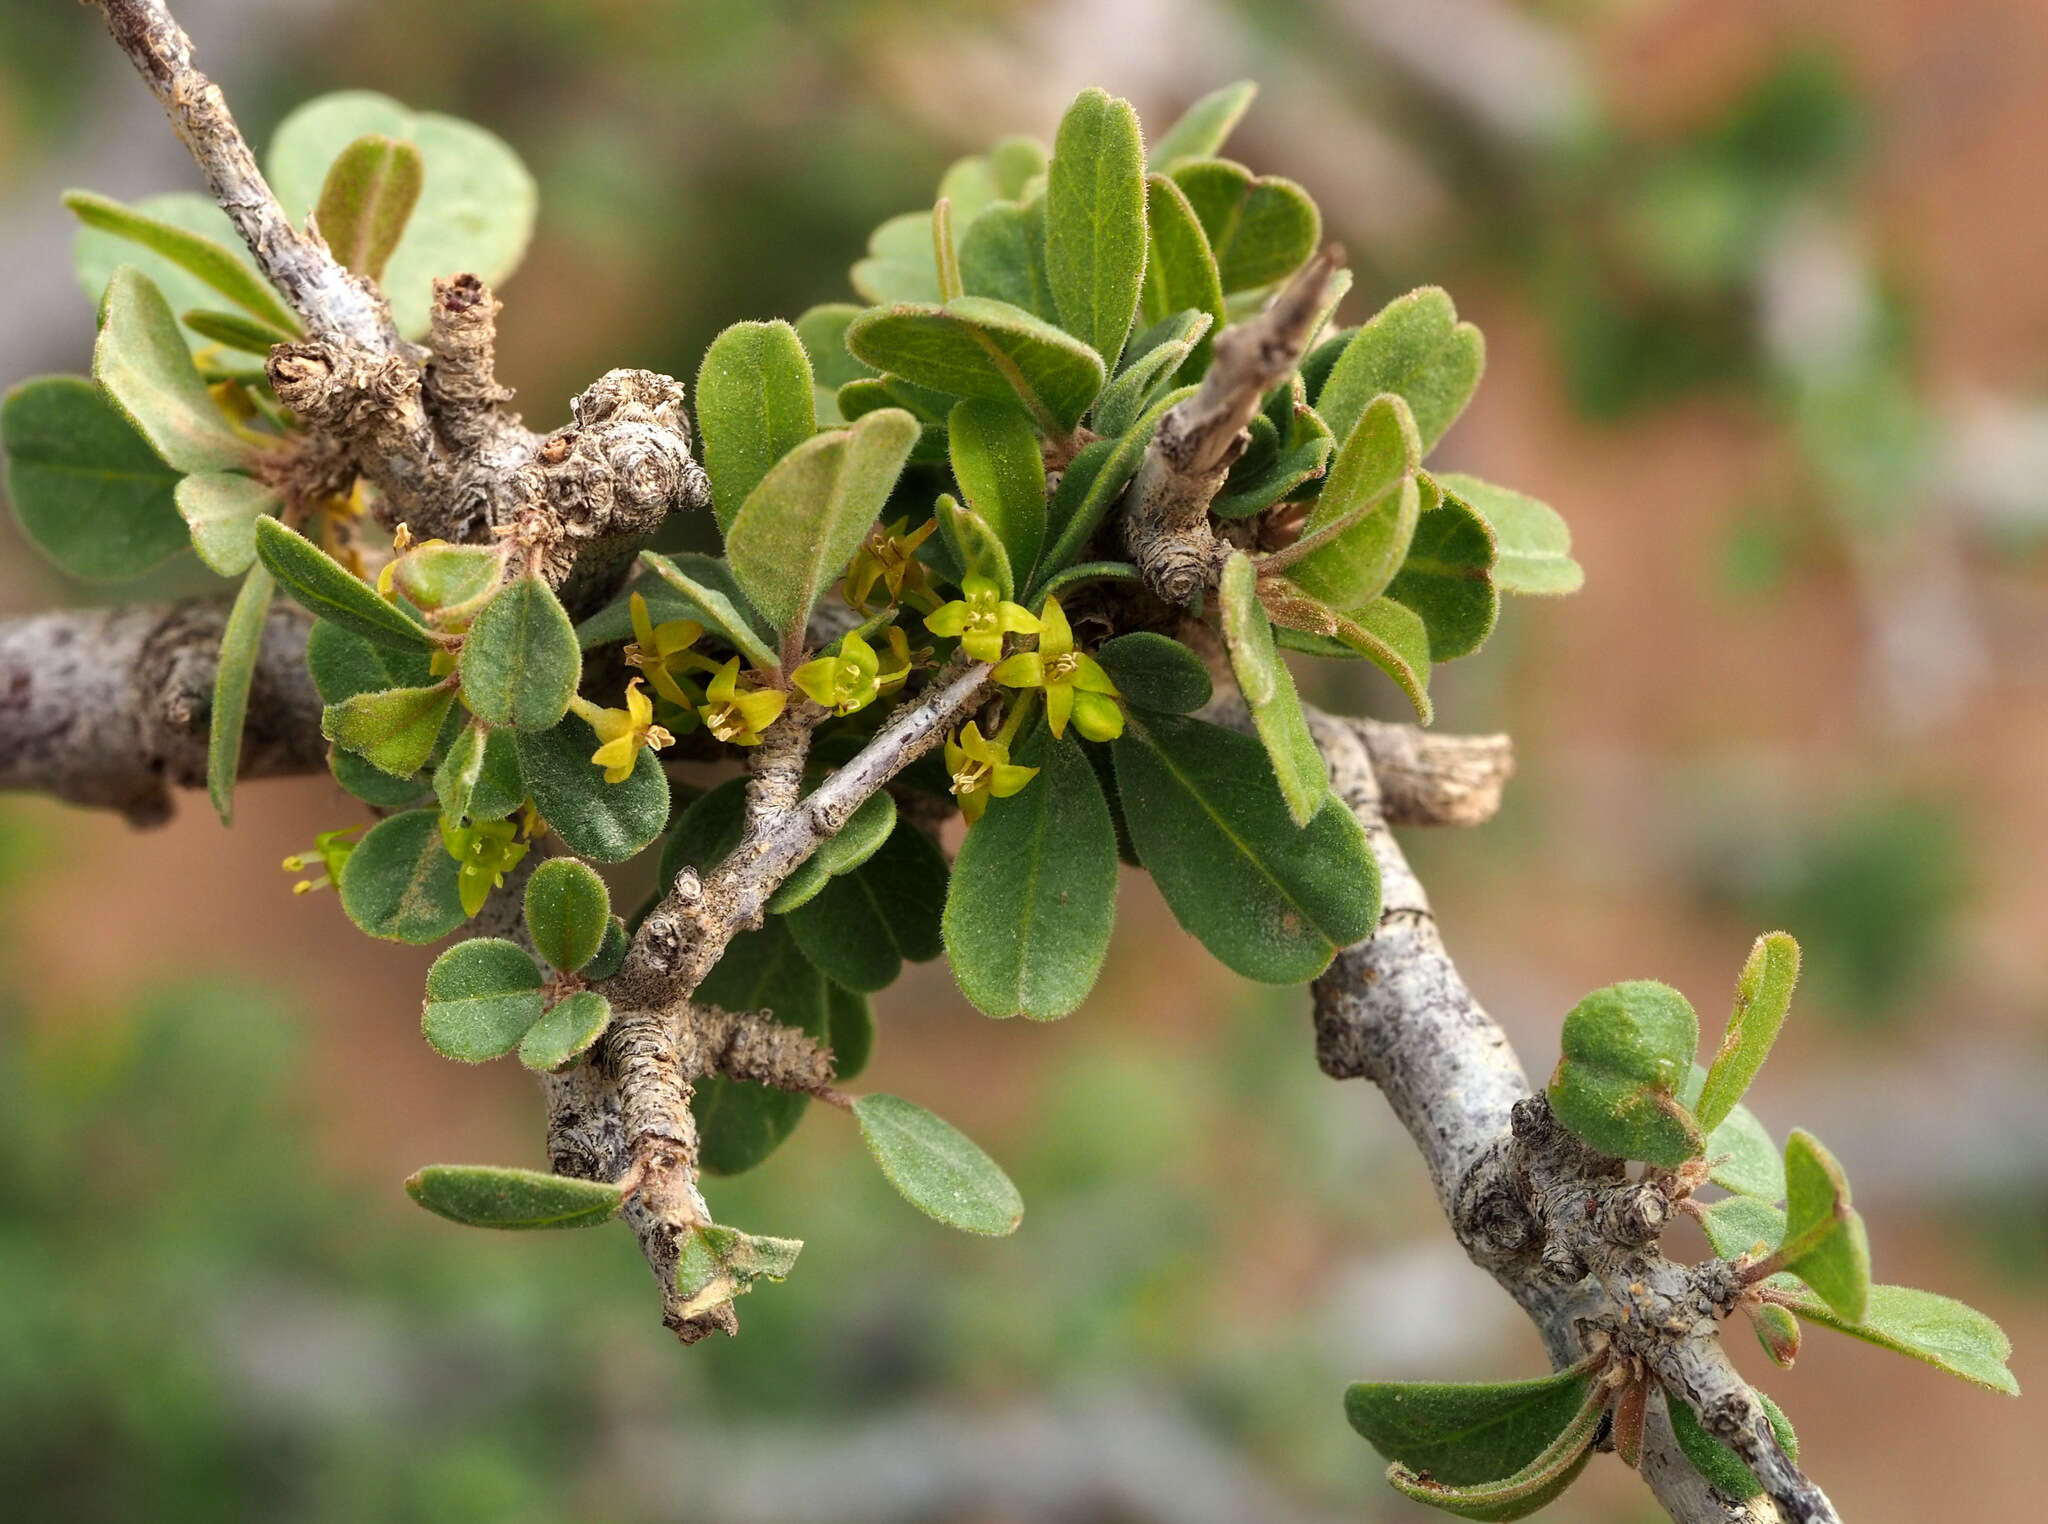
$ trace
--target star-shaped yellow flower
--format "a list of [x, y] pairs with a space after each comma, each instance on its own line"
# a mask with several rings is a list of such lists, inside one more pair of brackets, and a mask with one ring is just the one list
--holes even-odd
[[292, 886], [294, 894], [301, 895], [336, 886], [341, 872], [356, 844], [350, 838], [363, 829], [360, 824], [316, 834], [314, 847], [310, 852], [296, 853], [283, 859], [282, 866], [285, 871], [295, 873], [307, 871], [316, 861], [320, 867], [320, 877], [299, 880]]
[[995, 582], [981, 575], [967, 575], [962, 584], [963, 598], [946, 603], [925, 617], [925, 624], [935, 635], [960, 637], [961, 646], [973, 660], [991, 662], [1001, 660], [1004, 634], [1013, 633], [1033, 634], [1040, 630], [1040, 621], [1021, 606], [1003, 599]]
[[1048, 595], [1039, 616], [1041, 624], [1036, 651], [1015, 653], [998, 665], [992, 676], [1004, 686], [1043, 689], [1048, 723], [1055, 738], [1063, 735], [1070, 717], [1081, 736], [1093, 741], [1108, 741], [1122, 734], [1125, 717], [1115, 701], [1118, 691], [1097, 660], [1075, 648], [1071, 627], [1056, 597]]
[[518, 826], [511, 820], [474, 823], [463, 827], [452, 826], [444, 814], [441, 824], [444, 847], [459, 865], [458, 894], [466, 915], [476, 916], [494, 888], [502, 886], [505, 873], [518, 864], [530, 850], [526, 842], [517, 840]]
[[962, 814], [970, 825], [980, 819], [991, 798], [1007, 798], [1019, 793], [1038, 773], [1040, 769], [1010, 763], [1007, 743], [983, 738], [976, 723], [970, 721], [944, 743], [945, 762], [951, 777], [951, 790], [958, 799]]
[[580, 698], [572, 699], [572, 708], [590, 725], [601, 743], [590, 760], [605, 769], [604, 778], [607, 784], [621, 784], [631, 776], [643, 745], [661, 749], [674, 743], [673, 734], [655, 723], [653, 702], [644, 691], [640, 677], [628, 681], [625, 710], [603, 708]]
[[928, 520], [914, 532], [908, 531], [909, 517], [871, 529], [848, 567], [842, 589], [847, 602], [864, 614], [878, 580], [887, 588], [889, 604], [906, 603], [927, 612], [940, 602], [931, 590], [928, 568], [916, 558], [916, 550], [937, 528], [936, 518]]
[[740, 658], [735, 657], [728, 660], [707, 685], [704, 711], [704, 724], [717, 739], [739, 746], [755, 746], [761, 744], [762, 732], [781, 715], [789, 697], [786, 690], [739, 687]]
[[880, 660], [873, 647], [855, 630], [843, 635], [837, 655], [823, 655], [791, 672], [791, 683], [818, 703], [842, 716], [854, 713], [873, 701], [881, 693]]
[[700, 623], [687, 619], [667, 621], [658, 626], [653, 625], [644, 596], [633, 592], [629, 604], [635, 640], [625, 648], [624, 660], [645, 674], [659, 696], [687, 712], [695, 707], [695, 694], [678, 682], [677, 673], [693, 669], [715, 671], [715, 664], [690, 650], [705, 631]]

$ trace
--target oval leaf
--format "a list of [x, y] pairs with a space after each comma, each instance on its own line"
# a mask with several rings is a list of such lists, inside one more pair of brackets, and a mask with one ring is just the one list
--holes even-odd
[[813, 436], [817, 429], [812, 364], [797, 330], [784, 321], [738, 323], [721, 332], [706, 352], [697, 377], [697, 410], [706, 470], [711, 480], [714, 512], [721, 532], [728, 530], [750, 495], [777, 462]]
[[0, 442], [6, 453], [6, 493], [23, 533], [44, 556], [71, 575], [93, 582], [138, 576], [185, 547], [188, 537], [173, 500], [180, 473], [166, 465], [132, 424], [83, 376], [49, 376], [26, 381], [10, 390], [0, 406]]
[[1100, 391], [1106, 376], [1104, 363], [1092, 348], [1018, 307], [982, 297], [965, 296], [943, 305], [902, 305], [879, 308], [863, 314], [847, 329], [847, 342], [854, 355], [880, 369], [952, 397], [1020, 401], [1044, 435], [1068, 436]]
[[231, 823], [233, 791], [240, 763], [241, 745], [249, 698], [275, 584], [266, 570], [256, 566], [246, 576], [225, 624], [218, 660], [209, 725], [208, 762], [208, 793], [224, 825]]
[[1459, 320], [1449, 294], [1434, 286], [1420, 288], [1392, 301], [1356, 332], [1332, 369], [1317, 398], [1316, 407], [1337, 437], [1345, 438], [1375, 397], [1390, 392], [1403, 396], [1413, 416], [1425, 456], [1468, 405], [1484, 370], [1485, 345], [1477, 327]]
[[339, 881], [341, 906], [358, 928], [374, 937], [419, 945], [434, 942], [467, 919], [458, 892], [458, 864], [443, 844], [435, 811], [417, 810], [393, 816], [374, 826], [348, 858]]
[[1046, 269], [1061, 326], [1111, 363], [1122, 351], [1136, 310], [1146, 254], [1146, 209], [1144, 154], [1137, 115], [1130, 103], [1091, 87], [1080, 94], [1061, 120], [1047, 173], [1046, 212]]
[[1095, 655], [1129, 705], [1177, 714], [1190, 714], [1208, 704], [1214, 688], [1206, 666], [1191, 650], [1166, 636], [1147, 630], [1116, 636], [1097, 650]]
[[888, 1180], [904, 1198], [936, 1220], [961, 1230], [988, 1236], [1006, 1236], [1020, 1224], [1025, 1204], [1013, 1183], [984, 1151], [957, 1129], [926, 1110], [892, 1095], [877, 1093], [856, 1098], [852, 1106], [866, 1144]]
[[1683, 995], [1666, 984], [1642, 980], [1619, 983], [1588, 994], [1565, 1018], [1560, 1059], [1549, 1085], [1550, 1104], [1561, 1122], [1589, 1145], [1616, 1158], [1640, 1160], [1670, 1169], [1699, 1154], [1704, 1144], [1698, 1126], [1679, 1099], [1698, 1041], [1697, 1017]]
[[610, 921], [609, 892], [603, 880], [588, 865], [574, 858], [556, 857], [542, 863], [529, 878], [524, 897], [524, 915], [529, 934], [540, 955], [560, 973], [576, 973], [596, 955]]
[[375, 133], [360, 137], [343, 148], [328, 169], [317, 204], [316, 224], [334, 256], [348, 269], [378, 282], [400, 241], [421, 194], [424, 177], [424, 158], [415, 145]]
[[379, 645], [405, 650], [431, 651], [436, 648], [432, 636], [418, 623], [340, 565], [311, 542], [267, 515], [257, 521], [255, 535], [257, 554], [287, 593], [316, 616]]
[[428, 1210], [463, 1225], [512, 1230], [556, 1229], [597, 1225], [615, 1215], [622, 1203], [622, 1193], [616, 1185], [527, 1170], [487, 1166], [434, 1165], [418, 1171], [405, 1182], [407, 1194]]
[[559, 1069], [594, 1045], [610, 1023], [612, 1009], [604, 996], [586, 989], [568, 995], [528, 1029], [518, 1045], [521, 1064], [540, 1073]]
[[581, 718], [571, 714], [550, 730], [516, 732], [521, 772], [536, 809], [574, 854], [600, 862], [624, 862], [651, 844], [666, 826], [669, 809], [669, 784], [659, 763], [643, 748], [643, 760], [620, 784], [605, 783], [602, 770], [589, 760], [598, 745], [594, 732]]
[[967, 504], [987, 522], [1003, 546], [1016, 576], [1028, 578], [1041, 550], [1045, 528], [1045, 470], [1040, 445], [1028, 416], [1013, 403], [982, 399], [957, 402], [948, 418], [950, 463]]
[[1308, 729], [1292, 676], [1275, 645], [1272, 627], [1258, 597], [1256, 565], [1241, 551], [1234, 551], [1226, 564], [1219, 588], [1225, 638], [1235, 676], [1294, 823], [1305, 827], [1330, 796], [1327, 766]]
[[1591, 1380], [1584, 1372], [1568, 1370], [1538, 1379], [1497, 1383], [1353, 1383], [1345, 1393], [1345, 1410], [1352, 1427], [1388, 1460], [1451, 1485], [1466, 1486], [1514, 1475], [1541, 1454], [1571, 1423], [1585, 1403]]
[[510, 725], [522, 730], [546, 731], [563, 719], [581, 676], [581, 653], [573, 626], [555, 593], [538, 576], [519, 577], [495, 595], [471, 624], [461, 649], [460, 668], [463, 703], [486, 724]]
[[451, 947], [437, 959], [428, 974], [421, 1030], [430, 1044], [441, 1055], [464, 1063], [483, 1063], [510, 1053], [543, 1014], [542, 975], [531, 956], [509, 940], [477, 937]]
[[100, 332], [94, 348], [93, 378], [166, 463], [185, 473], [247, 466], [261, 451], [236, 433], [209, 394], [169, 305], [149, 277], [130, 265], [116, 269], [102, 301]]
[[1730, 1115], [1766, 1059], [1787, 1014], [1798, 976], [1800, 959], [1798, 944], [1788, 933], [1774, 931], [1758, 938], [1740, 975], [1734, 1005], [1717, 1055], [1710, 1067], [1694, 1110], [1701, 1128], [1711, 1131]]
[[278, 491], [237, 472], [204, 472], [186, 476], [175, 485], [175, 507], [190, 531], [192, 543], [201, 560], [212, 570], [224, 576], [237, 576], [247, 571], [256, 559], [255, 526], [258, 517], [277, 514], [284, 502]]
[[451, 688], [438, 686], [427, 688], [397, 688], [359, 694], [324, 708], [321, 733], [336, 744], [356, 754], [395, 778], [410, 778], [428, 762], [456, 696]]
[[1781, 1248], [1785, 1268], [1802, 1280], [1845, 1322], [1860, 1323], [1865, 1316], [1870, 1283], [1869, 1250], [1865, 1224], [1852, 1206], [1848, 1182], [1838, 1162], [1810, 1133], [1795, 1128], [1788, 1134], [1785, 1150], [1787, 1201], [1785, 1238]]

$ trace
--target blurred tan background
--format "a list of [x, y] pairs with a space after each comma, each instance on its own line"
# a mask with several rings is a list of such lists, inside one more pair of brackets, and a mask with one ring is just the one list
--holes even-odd
[[[1796, 1017], [1752, 1100], [1774, 1130], [1807, 1124], [1844, 1160], [1871, 1226], [1878, 1276], [1963, 1296], [2005, 1322], [2023, 1388], [2048, 1377], [2048, 195], [2048, 7], [2036, 0], [1291, 0], [915, 4], [905, 0], [186, 0], [180, 13], [255, 141], [307, 94], [363, 86], [484, 121], [523, 153], [543, 187], [538, 242], [504, 295], [503, 370], [538, 427], [601, 369], [644, 364], [688, 378], [718, 327], [839, 297], [870, 225], [925, 201], [948, 160], [1010, 130], [1044, 134], [1084, 83], [1130, 95], [1155, 131], [1196, 94], [1248, 75], [1263, 91], [1231, 153], [1305, 182], [1360, 273], [1345, 320], [1424, 280], [1445, 283], [1490, 339], [1487, 383], [1438, 458], [1544, 496], [1571, 520], [1587, 590], [1560, 604], [1512, 604], [1487, 650], [1438, 674], [1439, 725], [1514, 732], [1522, 763], [1501, 819], [1474, 834], [1411, 840], [1456, 954], [1539, 1078], [1577, 995], [1626, 976], [1675, 982], [1716, 1030], [1750, 937], [1783, 924], [1808, 951]], [[1443, 1230], [1420, 1166], [1374, 1093], [1315, 1072], [1302, 994], [1248, 987], [1205, 957], [1134, 878], [1098, 995], [1057, 1027], [985, 1022], [928, 966], [882, 999], [873, 1086], [935, 1103], [1010, 1166], [1031, 1206], [1017, 1238], [964, 1242], [897, 1203], [837, 1116], [816, 1116], [759, 1172], [709, 1189], [721, 1217], [809, 1241], [793, 1279], [745, 1299], [740, 1340], [677, 1350], [627, 1235], [468, 1236], [411, 1208], [396, 1182], [432, 1159], [539, 1163], [539, 1109], [523, 1072], [450, 1067], [416, 1036], [422, 953], [364, 941], [327, 898], [294, 899], [276, 861], [358, 810], [324, 780], [250, 786], [228, 835], [196, 798], [157, 833], [23, 799], [0, 810], [0, 1484], [32, 1519], [908, 1521], [1310, 1521], [1412, 1517], [1341, 1419], [1348, 1379], [1535, 1374], [1536, 1340]], [[0, 9], [0, 381], [88, 364], [92, 307], [70, 277], [66, 185], [127, 196], [196, 183], [153, 104], [78, 6]], [[1730, 1346], [1793, 1417], [1816, 1475], [1858, 1522], [2037, 1517], [2048, 1471], [2034, 1410], [1820, 1330], [1782, 1373], [1733, 1328]], [[0, 596], [8, 613], [106, 596], [52, 573], [0, 524]], [[1653, 1516], [1636, 1480], [1605, 1460], [1551, 1514], [1603, 1524]], [[1317, 676], [1320, 698], [1397, 714], [1390, 685]], [[121, 597], [203, 587], [192, 566]]]

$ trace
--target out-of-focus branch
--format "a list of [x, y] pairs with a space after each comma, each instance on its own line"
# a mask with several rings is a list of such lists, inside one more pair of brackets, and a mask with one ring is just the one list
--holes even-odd
[[[0, 622], [0, 789], [39, 791], [75, 804], [115, 809], [140, 827], [168, 820], [173, 787], [205, 787], [208, 733], [218, 650], [229, 607], [223, 600], [197, 599], [177, 603], [55, 612]], [[327, 746], [320, 733], [320, 702], [303, 660], [310, 619], [294, 605], [279, 603], [270, 610], [251, 691], [240, 775], [246, 778], [312, 773], [324, 769]]]

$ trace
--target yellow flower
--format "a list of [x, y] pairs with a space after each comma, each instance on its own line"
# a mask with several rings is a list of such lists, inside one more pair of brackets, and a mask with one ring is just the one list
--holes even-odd
[[939, 604], [931, 589], [928, 568], [915, 557], [916, 549], [937, 529], [936, 519], [928, 520], [914, 532], [907, 532], [909, 521], [907, 516], [884, 527], [872, 527], [848, 567], [842, 589], [847, 602], [865, 614], [877, 580], [887, 587], [889, 604], [907, 603], [926, 612]]
[[685, 711], [693, 709], [696, 696], [677, 681], [676, 673], [692, 669], [715, 670], [706, 658], [691, 653], [691, 648], [704, 632], [702, 624], [692, 620], [672, 620], [653, 626], [645, 599], [638, 592], [632, 594], [629, 603], [635, 640], [624, 649], [625, 662], [643, 672], [661, 697]]
[[704, 716], [705, 727], [719, 740], [742, 746], [755, 746], [761, 744], [761, 733], [781, 715], [788, 699], [787, 690], [739, 687], [739, 658], [733, 657], [722, 666], [707, 686]]
[[316, 861], [320, 867], [320, 877], [298, 881], [292, 886], [294, 894], [301, 895], [336, 886], [341, 872], [356, 844], [349, 839], [363, 828], [360, 824], [317, 834], [312, 852], [294, 854], [282, 860], [283, 871], [294, 873], [304, 872]]
[[611, 785], [630, 779], [643, 745], [661, 749], [674, 743], [673, 734], [655, 723], [653, 703], [643, 689], [640, 677], [628, 681], [625, 710], [603, 708], [579, 697], [571, 700], [571, 707], [590, 725], [601, 743], [590, 760], [605, 769], [604, 780]]
[[458, 894], [466, 915], [476, 916], [493, 889], [502, 886], [504, 874], [519, 863], [530, 850], [526, 843], [515, 839], [519, 828], [510, 820], [475, 823], [457, 828], [445, 814], [440, 822], [445, 849], [459, 865]]
[[[854, 630], [843, 635], [837, 655], [822, 655], [791, 672], [791, 683], [818, 703], [842, 716], [854, 713], [873, 701], [881, 693], [880, 660], [871, 645]], [[907, 676], [907, 656], [904, 671]]]
[[925, 624], [935, 635], [960, 637], [961, 646], [973, 660], [992, 662], [1000, 660], [1005, 633], [1038, 633], [1040, 621], [1021, 606], [1001, 598], [998, 586], [989, 578], [969, 574], [962, 583], [963, 598], [944, 604], [926, 617]]
[[983, 739], [976, 722], [969, 721], [955, 736], [947, 739], [944, 750], [946, 764], [951, 777], [951, 790], [958, 799], [962, 813], [970, 825], [980, 819], [991, 798], [1008, 798], [1018, 793], [1038, 774], [1039, 768], [1011, 764], [1007, 745], [1003, 741]]
[[1125, 717], [1115, 701], [1118, 691], [1096, 659], [1075, 649], [1071, 627], [1056, 597], [1048, 595], [1040, 615], [1041, 627], [1035, 651], [1014, 653], [997, 667], [992, 675], [1003, 686], [1043, 689], [1048, 723], [1055, 738], [1063, 735], [1070, 716], [1081, 736], [1093, 741], [1108, 741], [1122, 734]]
[[880, 691], [884, 693], [894, 692], [903, 685], [914, 666], [929, 660], [932, 653], [928, 646], [913, 653], [902, 628], [892, 626], [887, 630], [889, 653], [879, 661], [877, 679]]

